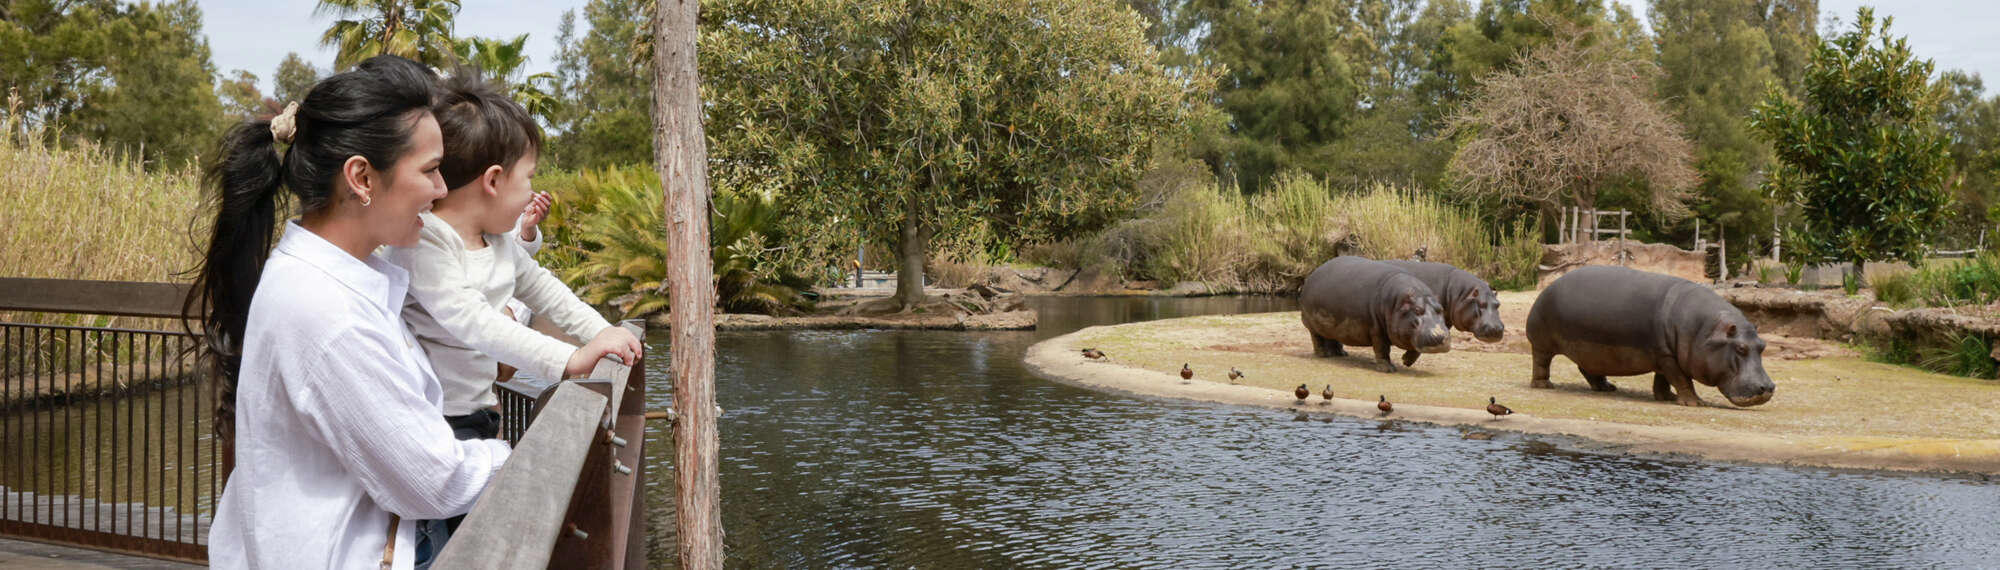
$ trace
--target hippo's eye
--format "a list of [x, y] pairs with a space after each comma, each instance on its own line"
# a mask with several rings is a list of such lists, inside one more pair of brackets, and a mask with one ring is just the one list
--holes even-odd
[[1749, 352], [1747, 345], [1740, 343], [1735, 345], [1736, 352], [1741, 356], [1747, 356]]

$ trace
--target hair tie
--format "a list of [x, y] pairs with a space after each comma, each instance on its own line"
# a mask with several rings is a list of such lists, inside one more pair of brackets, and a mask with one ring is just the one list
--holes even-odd
[[271, 119], [270, 128], [274, 141], [289, 144], [293, 139], [296, 133], [296, 115], [299, 108], [299, 102], [293, 101], [288, 103], [283, 112]]

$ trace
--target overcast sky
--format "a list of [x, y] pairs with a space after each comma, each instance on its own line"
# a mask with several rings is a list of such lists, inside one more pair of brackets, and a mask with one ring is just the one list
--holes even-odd
[[[333, 62], [335, 49], [318, 47], [318, 39], [334, 18], [314, 16], [315, 0], [200, 0], [204, 16], [203, 29], [208, 36], [216, 70], [225, 74], [241, 68], [257, 75], [264, 93], [272, 92], [272, 75], [287, 53], [295, 51], [324, 72]], [[509, 39], [523, 33], [529, 34], [527, 49], [530, 58], [524, 75], [553, 70], [557, 28], [562, 12], [573, 9], [577, 10], [577, 35], [581, 35], [589, 28], [582, 15], [583, 0], [464, 0], [455, 24], [457, 34]]]
[[[200, 2], [216, 68], [223, 73], [242, 68], [258, 75], [265, 93], [271, 92], [271, 76], [287, 52], [297, 52], [322, 69], [330, 67], [334, 51], [318, 47], [318, 38], [332, 19], [313, 16], [314, 0], [210, 0]], [[2000, 82], [2000, 0], [1897, 0], [1893, 2], [1870, 2], [1879, 14], [1896, 18], [1891, 32], [1907, 37], [1919, 56], [1934, 59], [1939, 70], [1963, 69], [1980, 73], [1989, 83], [1988, 93], [1995, 92], [1990, 83]], [[588, 27], [580, 12], [584, 0], [464, 0], [456, 24], [458, 34], [506, 38], [529, 33], [527, 73], [553, 70], [556, 26], [564, 10], [578, 10], [577, 34], [581, 35]], [[1856, 8], [1864, 3], [1857, 0], [1820, 0], [1821, 18], [1836, 17], [1851, 24]], [[1643, 18], [1648, 0], [1622, 0]]]

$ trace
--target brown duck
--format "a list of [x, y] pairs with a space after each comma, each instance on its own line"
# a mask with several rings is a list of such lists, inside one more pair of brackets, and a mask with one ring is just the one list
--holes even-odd
[[1378, 395], [1378, 403], [1376, 407], [1385, 415], [1393, 411], [1393, 405], [1386, 401], [1386, 395]]
[[1322, 389], [1321, 394], [1323, 401], [1329, 401], [1333, 399], [1334, 395], [1329, 384]]
[[1497, 399], [1489, 396], [1489, 405], [1485, 410], [1497, 418], [1503, 416], [1515, 413], [1511, 409], [1503, 405], [1497, 404]]
[[1296, 388], [1294, 393], [1300, 403], [1304, 403], [1309, 397], [1312, 394], [1307, 385], [1303, 383]]
[[1080, 351], [1083, 357], [1093, 360], [1102, 360], [1107, 358], [1107, 355], [1103, 352], [1094, 348], [1087, 348]]
[[1244, 374], [1234, 367], [1231, 367], [1228, 377], [1232, 384], [1237, 380], [1246, 376], [1245, 374]]
[[1194, 373], [1186, 362], [1180, 372], [1180, 377], [1184, 380], [1192, 380]]

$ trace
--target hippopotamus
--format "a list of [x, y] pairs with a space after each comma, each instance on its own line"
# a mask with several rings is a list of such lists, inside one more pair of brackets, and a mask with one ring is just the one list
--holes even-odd
[[1543, 290], [1531, 310], [1525, 329], [1535, 358], [1531, 388], [1550, 388], [1549, 365], [1557, 353], [1570, 358], [1595, 391], [1615, 391], [1605, 377], [1653, 373], [1655, 400], [1677, 400], [1680, 405], [1700, 406], [1691, 381], [1717, 387], [1733, 405], [1748, 407], [1769, 402], [1776, 388], [1762, 365], [1761, 356], [1766, 344], [1743, 313], [1705, 286], [1671, 276], [1609, 266], [1589, 266], [1569, 272]]
[[[1496, 294], [1487, 282], [1462, 269], [1443, 263], [1384, 259], [1383, 263], [1405, 270], [1424, 282], [1436, 295], [1443, 306], [1446, 323], [1453, 328], [1472, 333], [1477, 340], [1490, 343], [1502, 341], [1505, 329], [1499, 313], [1500, 304]], [[1404, 356], [1407, 361], [1414, 361], [1416, 353], [1409, 353]]]
[[1440, 305], [1429, 287], [1415, 276], [1387, 264], [1354, 256], [1332, 258], [1314, 270], [1305, 280], [1300, 293], [1300, 305], [1303, 324], [1311, 335], [1317, 356], [1345, 356], [1344, 344], [1372, 346], [1380, 370], [1393, 373], [1397, 368], [1390, 360], [1391, 345], [1410, 351], [1405, 359], [1405, 366], [1412, 364], [1416, 353], [1441, 353], [1450, 351], [1450, 338]]

